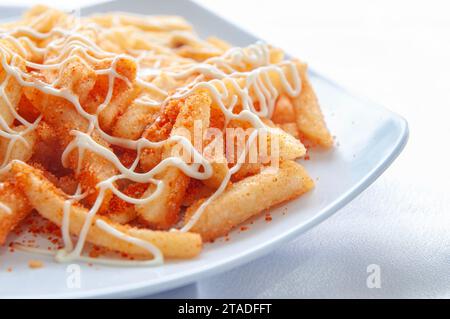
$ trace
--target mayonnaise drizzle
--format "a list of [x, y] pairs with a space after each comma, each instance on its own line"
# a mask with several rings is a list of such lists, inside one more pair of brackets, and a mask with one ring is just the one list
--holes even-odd
[[[111, 102], [114, 84], [117, 78], [131, 87], [131, 81], [119, 74], [116, 69], [118, 59], [132, 59], [138, 66], [136, 84], [144, 89], [163, 97], [163, 101], [140, 97], [134, 102], [154, 107], [165, 105], [169, 100], [185, 98], [200, 89], [206, 89], [225, 116], [226, 123], [235, 118], [250, 122], [254, 127], [269, 132], [273, 131], [261, 121], [260, 117], [271, 118], [276, 100], [280, 93], [271, 79], [274, 75], [278, 78], [283, 92], [293, 97], [300, 94], [301, 86], [300, 76], [294, 63], [288, 61], [275, 65], [270, 65], [270, 49], [267, 44], [259, 42], [246, 48], [232, 48], [220, 57], [214, 57], [197, 64], [183, 64], [159, 69], [160, 60], [156, 60], [152, 68], [139, 70], [139, 61], [142, 55], [136, 58], [126, 55], [107, 52], [81, 32], [88, 29], [95, 32], [103, 32], [95, 23], [83, 26], [76, 25], [70, 30], [55, 28], [47, 33], [40, 33], [29, 27], [20, 27], [0, 32], [0, 37], [11, 42], [19, 53], [0, 45], [1, 64], [7, 76], [0, 85], [0, 93], [11, 113], [26, 129], [19, 132], [14, 131], [4, 119], [0, 117], [0, 137], [9, 140], [8, 150], [1, 168], [5, 169], [9, 165], [11, 149], [17, 141], [26, 142], [23, 136], [37, 127], [40, 117], [33, 123], [29, 123], [18, 114], [5, 93], [5, 88], [12, 78], [22, 86], [35, 88], [47, 94], [66, 99], [89, 124], [85, 132], [72, 130], [73, 139], [67, 146], [61, 158], [63, 165], [68, 165], [68, 157], [74, 150], [78, 150], [78, 165], [76, 171], [80, 172], [84, 152], [88, 150], [104, 158], [114, 165], [119, 173], [97, 184], [98, 195], [87, 216], [74, 246], [70, 232], [70, 216], [73, 204], [86, 196], [79, 185], [75, 194], [68, 197], [63, 206], [62, 233], [64, 248], [55, 253], [55, 260], [62, 262], [77, 260], [92, 260], [81, 255], [93, 220], [103, 201], [106, 192], [111, 191], [122, 200], [135, 205], [144, 204], [156, 198], [162, 191], [164, 183], [154, 177], [170, 166], [176, 167], [189, 177], [201, 180], [208, 179], [212, 174], [212, 166], [194, 147], [190, 141], [182, 136], [172, 136], [162, 142], [152, 142], [144, 138], [132, 140], [109, 135], [100, 128], [98, 116]], [[51, 83], [36, 79], [16, 65], [21, 61], [26, 67], [36, 70], [52, 70], [60, 72], [66, 63], [79, 58], [90, 64], [109, 63], [110, 68], [94, 70], [97, 75], [108, 75], [109, 85], [105, 99], [99, 106], [94, 114], [88, 113], [80, 104], [79, 97], [67, 88], [57, 88], [61, 74]], [[117, 238], [148, 250], [154, 259], [146, 261], [128, 261], [104, 259], [93, 261], [111, 265], [157, 265], [163, 262], [162, 253], [156, 246], [121, 232], [101, 219], [96, 219], [96, 226]], [[173, 142], [180, 144], [194, 159], [190, 165], [178, 157], [170, 157], [163, 160], [148, 172], [137, 172], [141, 151], [146, 148], [158, 148]], [[177, 231], [188, 232], [199, 219], [207, 206], [224, 191], [232, 175], [239, 170], [248, 151], [258, 134], [256, 129], [247, 141], [245, 149], [240, 155], [240, 160], [231, 168], [218, 188], [198, 209], [184, 227]], [[126, 195], [115, 187], [115, 182], [123, 178], [138, 183], [150, 183], [155, 185], [155, 192], [144, 198], [134, 198]], [[92, 137], [93, 131], [110, 144], [137, 151], [137, 156], [131, 167], [125, 167], [111, 150], [97, 143]], [[148, 80], [163, 73], [176, 80], [185, 81], [189, 78], [194, 78], [171, 95]], [[44, 60], [44, 64], [27, 60], [28, 51]], [[52, 39], [44, 48], [38, 47], [32, 40], [43, 40]], [[243, 110], [236, 115], [233, 108], [240, 102]], [[10, 208], [0, 202], [0, 210], [10, 212]], [[255, 109], [255, 102], [259, 102], [259, 109]], [[21, 247], [29, 251], [34, 249]]]

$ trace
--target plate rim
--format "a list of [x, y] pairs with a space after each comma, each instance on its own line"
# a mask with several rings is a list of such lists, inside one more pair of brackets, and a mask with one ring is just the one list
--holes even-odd
[[[283, 244], [290, 241], [324, 221], [344, 207], [376, 181], [381, 174], [391, 165], [404, 149], [409, 139], [409, 126], [405, 118], [381, 105], [372, 102], [368, 102], [365, 98], [355, 94], [314, 70], [310, 68], [309, 73], [321, 80], [327, 82], [345, 94], [362, 102], [368, 103], [372, 107], [381, 109], [388, 114], [390, 119], [395, 120], [399, 132], [390, 152], [380, 159], [379, 163], [371, 168], [361, 179], [340, 196], [329, 203], [315, 216], [286, 232], [256, 246], [252, 250], [237, 254], [202, 267], [176, 274], [169, 275], [157, 282], [149, 283], [145, 280], [137, 283], [125, 284], [109, 287], [94, 289], [86, 291], [80, 291], [55, 294], [45, 294], [34, 296], [11, 295], [2, 297], [7, 299], [24, 298], [28, 299], [43, 298], [130, 298], [159, 293], [187, 285], [196, 281], [200, 278], [207, 278], [219, 274], [250, 262], [272, 251]], [[224, 21], [250, 36], [256, 37], [251, 33], [207, 8], [192, 0], [188, 0], [191, 4]], [[114, 1], [92, 4], [85, 8], [91, 8], [104, 5]]]

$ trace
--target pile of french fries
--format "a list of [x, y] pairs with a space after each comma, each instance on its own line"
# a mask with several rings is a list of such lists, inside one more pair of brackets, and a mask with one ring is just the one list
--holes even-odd
[[[306, 65], [297, 60], [286, 61], [282, 51], [262, 42], [243, 48], [234, 48], [219, 38], [200, 39], [187, 21], [178, 16], [145, 16], [117, 13], [80, 18], [41, 5], [27, 11], [21, 20], [0, 26], [0, 244], [7, 242], [7, 236], [33, 212], [61, 227], [64, 248], [55, 253], [57, 260], [63, 261], [81, 257], [86, 242], [145, 261], [168, 258], [191, 258], [199, 254], [203, 243], [225, 235], [236, 226], [277, 204], [293, 199], [312, 189], [315, 185], [303, 167], [294, 161], [306, 155], [305, 144], [326, 148], [333, 146], [333, 139], [326, 126], [316, 97], [308, 79]], [[246, 132], [240, 147], [232, 143], [240, 137], [229, 132]]]

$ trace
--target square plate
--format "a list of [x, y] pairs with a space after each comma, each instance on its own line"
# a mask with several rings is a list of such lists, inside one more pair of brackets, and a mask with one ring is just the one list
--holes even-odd
[[[45, 257], [38, 257], [44, 260], [45, 266], [38, 270], [30, 270], [27, 265], [32, 255], [20, 252], [11, 253], [5, 248], [0, 248], [0, 258], [2, 262], [0, 274], [0, 298], [11, 297], [57, 297], [61, 298], [82, 297], [135, 297], [175, 288], [238, 266], [270, 252], [278, 246], [289, 241], [324, 220], [349, 202], [365, 189], [388, 167], [404, 148], [408, 135], [407, 122], [399, 116], [381, 107], [356, 97], [314, 72], [310, 72], [311, 80], [318, 96], [330, 130], [336, 137], [337, 145], [333, 150], [325, 152], [312, 152], [310, 161], [301, 161], [316, 182], [316, 189], [296, 200], [272, 210], [273, 220], [268, 224], [261, 218], [256, 219], [247, 232], [231, 232], [230, 241], [218, 240], [213, 244], [208, 244], [200, 256], [194, 260], [170, 262], [159, 268], [119, 268], [100, 266], [79, 265], [81, 272], [81, 288], [69, 289], [67, 283], [73, 269], [64, 264], [58, 264]], [[193, 23], [201, 36], [216, 35], [236, 45], [244, 46], [257, 41], [255, 37], [194, 3], [186, 0], [159, 1], [130, 0], [109, 2], [83, 9], [82, 14], [111, 11], [126, 11], [144, 14], [180, 14]], [[6, 267], [12, 267], [12, 272], [5, 272]]]

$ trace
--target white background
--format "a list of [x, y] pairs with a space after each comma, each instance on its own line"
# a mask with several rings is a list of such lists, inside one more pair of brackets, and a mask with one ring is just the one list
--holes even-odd
[[[450, 298], [450, 145], [450, 7], [447, 1], [367, 1], [345, 0], [341, 1], [233, 0], [199, 0], [199, 2], [268, 41], [285, 49], [290, 53], [308, 62], [312, 68], [352, 91], [396, 111], [408, 120], [411, 130], [409, 144], [395, 163], [364, 193], [334, 216], [288, 245], [269, 255], [230, 272], [201, 281], [195, 285], [159, 295], [159, 297], [245, 297], [249, 298], [270, 297], [443, 297]], [[381, 270], [381, 289], [370, 289], [366, 287], [367, 267], [371, 264], [378, 264]], [[94, 1], [79, 0], [75, 2], [64, 1], [60, 4], [67, 8]], [[34, 1], [20, 0], [14, 3], [27, 5]]]

